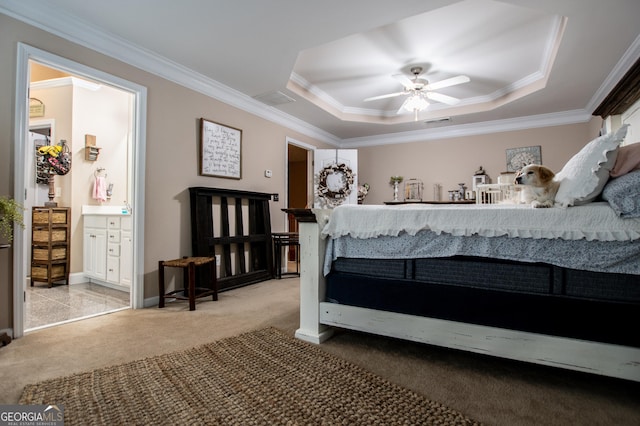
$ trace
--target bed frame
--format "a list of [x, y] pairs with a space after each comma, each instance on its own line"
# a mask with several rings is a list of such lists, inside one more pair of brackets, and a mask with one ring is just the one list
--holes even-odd
[[[392, 312], [326, 302], [326, 284], [323, 269], [326, 240], [320, 237], [320, 229], [313, 211], [306, 209], [289, 209], [299, 222], [301, 253], [300, 326], [295, 334], [297, 338], [318, 344], [333, 336], [333, 327], [343, 328], [500, 357], [636, 381], [640, 381], [640, 348], [615, 344], [598, 342], [461, 322]], [[636, 324], [629, 324], [629, 332], [634, 333]]]

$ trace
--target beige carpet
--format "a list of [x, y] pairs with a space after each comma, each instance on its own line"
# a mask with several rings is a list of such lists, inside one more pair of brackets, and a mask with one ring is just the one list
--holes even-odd
[[47, 381], [25, 387], [19, 404], [55, 404], [64, 406], [65, 425], [105, 424], [204, 425], [338, 425], [466, 425], [479, 424], [457, 412], [379, 377], [353, 364], [325, 352], [316, 346], [296, 339], [274, 328], [265, 328], [189, 349]]
[[[342, 330], [317, 348], [361, 367], [387, 380], [442, 404], [488, 425], [607, 425], [640, 425], [640, 383], [632, 382], [511, 361], [366, 334]], [[186, 302], [171, 303], [164, 309], [151, 308], [138, 310], [128, 310], [30, 333], [0, 349], [0, 404], [16, 404], [25, 385], [182, 350], [271, 326], [284, 331], [292, 336], [299, 324], [299, 287], [297, 278], [284, 278], [220, 293], [220, 301], [204, 300], [197, 302], [197, 311], [189, 312]], [[631, 324], [628, 332], [636, 332]]]

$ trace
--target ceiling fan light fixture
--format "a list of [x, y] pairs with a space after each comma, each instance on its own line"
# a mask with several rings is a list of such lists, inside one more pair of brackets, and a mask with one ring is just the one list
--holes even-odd
[[418, 94], [414, 94], [403, 103], [403, 108], [410, 112], [421, 111], [427, 108], [430, 104], [426, 99]]

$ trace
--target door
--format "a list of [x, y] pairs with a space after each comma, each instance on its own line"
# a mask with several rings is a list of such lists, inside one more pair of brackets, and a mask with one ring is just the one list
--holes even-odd
[[[29, 148], [28, 130], [24, 127], [29, 121], [29, 108], [30, 62], [34, 61], [70, 74], [131, 93], [132, 97], [131, 104], [128, 108], [132, 125], [131, 136], [131, 150], [128, 157], [131, 176], [127, 203], [132, 204], [133, 277], [131, 289], [131, 304], [133, 308], [144, 308], [143, 278], [144, 260], [143, 242], [144, 230], [143, 212], [144, 208], [144, 156], [146, 141], [146, 88], [139, 85], [19, 42], [17, 52], [16, 93], [14, 121], [14, 159], [16, 164], [24, 164], [25, 168], [16, 166], [14, 178], [14, 194], [27, 194], [32, 188], [29, 183], [29, 176], [25, 170], [32, 153]], [[17, 237], [14, 241], [13, 324], [14, 337], [21, 337], [24, 333], [24, 304], [25, 296], [24, 287], [27, 276], [27, 261], [30, 244], [26, 243], [28, 230], [17, 229]]]
[[[26, 230], [30, 230], [32, 226], [32, 217], [30, 213], [33, 206], [43, 206], [48, 199], [48, 186], [37, 184], [38, 178], [36, 167], [36, 162], [35, 151], [38, 147], [50, 144], [52, 134], [53, 122], [49, 120], [43, 121], [32, 121], [28, 135], [27, 153], [33, 153], [27, 157], [25, 167], [25, 177], [28, 187], [35, 188], [35, 191], [28, 191], [25, 199], [23, 205], [25, 213], [23, 218]], [[30, 271], [31, 257], [31, 236], [30, 232], [25, 232], [23, 238], [24, 245], [27, 247], [25, 254], [23, 263], [25, 271]], [[29, 285], [25, 279], [25, 286]]]
[[120, 262], [120, 277], [119, 284], [131, 288], [132, 266], [133, 266], [132, 259], [133, 249], [131, 231], [123, 229], [121, 232], [121, 243], [120, 247], [121, 251]]

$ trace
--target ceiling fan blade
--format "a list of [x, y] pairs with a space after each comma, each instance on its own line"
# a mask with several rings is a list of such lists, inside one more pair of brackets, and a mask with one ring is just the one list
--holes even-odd
[[460, 99], [455, 98], [450, 96], [438, 93], [432, 92], [426, 92], [426, 97], [432, 100], [450, 105], [454, 105], [460, 102]]
[[470, 81], [470, 77], [463, 75], [458, 76], [443, 80], [426, 85], [424, 89], [429, 90], [437, 90], [443, 88], [468, 82]]
[[394, 97], [399, 96], [405, 94], [404, 90], [403, 92], [399, 92], [383, 95], [367, 98], [363, 100], [365, 102], [382, 99]]
[[412, 80], [407, 76], [403, 74], [395, 74], [397, 75], [392, 75], [392, 77], [399, 81], [403, 86], [409, 90], [413, 89], [414, 87], [414, 81]]

